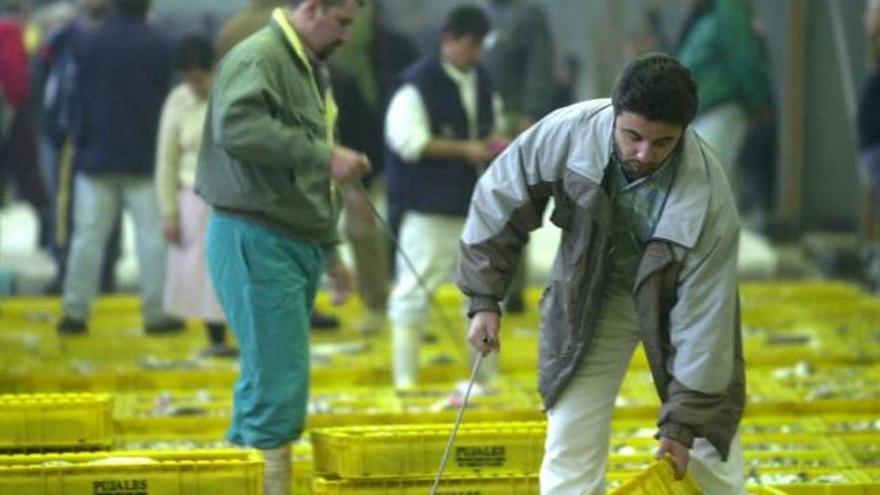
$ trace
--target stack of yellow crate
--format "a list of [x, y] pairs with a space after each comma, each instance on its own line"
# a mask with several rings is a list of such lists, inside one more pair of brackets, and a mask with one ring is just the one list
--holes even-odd
[[93, 494], [140, 494], [185, 495], [203, 493], [238, 495], [261, 495], [263, 464], [253, 451], [235, 450], [212, 450], [179, 452], [137, 451], [94, 453], [69, 453], [24, 455], [0, 457], [0, 493], [38, 495]]
[[112, 451], [115, 442], [112, 398], [106, 394], [26, 394], [0, 396], [0, 452], [0, 494], [61, 495], [69, 493], [108, 493], [182, 495], [197, 493], [222, 493], [232, 495], [259, 495], [262, 482], [262, 464], [253, 451], [237, 450], [185, 451]]
[[[0, 392], [100, 391], [114, 394], [116, 421], [100, 423], [80, 410], [73, 418], [37, 421], [39, 414], [0, 412], [0, 443], [19, 445], [19, 453], [60, 449], [77, 451], [125, 447], [131, 451], [87, 456], [62, 452], [43, 458], [18, 456], [19, 476], [35, 474], [34, 466], [77, 468], [45, 479], [73, 479], [110, 459], [129, 456], [126, 473], [146, 472], [143, 466], [172, 461], [164, 472], [181, 472], [208, 461], [199, 457], [202, 447], [222, 447], [231, 405], [230, 393], [237, 371], [236, 363], [192, 358], [205, 341], [201, 329], [165, 339], [141, 335], [137, 298], [117, 297], [99, 300], [89, 337], [59, 339], [52, 325], [60, 310], [57, 299], [5, 300], [0, 313]], [[742, 286], [744, 338], [747, 354], [750, 402], [741, 431], [751, 487], [766, 495], [777, 489], [791, 495], [880, 493], [880, 357], [880, 303], [849, 284], [811, 283], [750, 284]], [[458, 404], [449, 396], [457, 381], [466, 378], [468, 370], [460, 349], [466, 326], [458, 309], [462, 299], [452, 287], [444, 287], [436, 298], [456, 328], [431, 328], [438, 341], [422, 348], [423, 389], [402, 394], [391, 390], [389, 339], [362, 339], [351, 328], [315, 337], [309, 427], [321, 432], [323, 427], [352, 426], [334, 430], [335, 440], [315, 434], [316, 493], [427, 493]], [[490, 395], [473, 398], [440, 492], [537, 493], [536, 476], [544, 424], [516, 422], [543, 418], [535, 388], [538, 315], [506, 316], [501, 385]], [[643, 354], [637, 353], [617, 404], [608, 485], [617, 488], [651, 464], [657, 441], [652, 438], [658, 403]], [[313, 468], [311, 443], [307, 439], [295, 447], [296, 494], [305, 493]], [[226, 470], [252, 480], [251, 469], [259, 470], [259, 460], [235, 456], [228, 460], [246, 463]], [[188, 450], [190, 461], [151, 455], [159, 449]], [[175, 408], [158, 412], [156, 400], [169, 394]], [[342, 308], [344, 324], [356, 320], [356, 304]], [[468, 450], [468, 435], [490, 446]], [[336, 464], [326, 462], [328, 447], [340, 457]], [[364, 428], [364, 424], [395, 425], [390, 430]], [[328, 296], [322, 295], [318, 306], [328, 311]], [[9, 426], [7, 417], [31, 420]], [[0, 473], [0, 493], [18, 493], [5, 487]], [[406, 469], [389, 469], [404, 458]], [[22, 449], [22, 435], [35, 446]], [[479, 437], [479, 429], [496, 434]], [[61, 442], [56, 431], [69, 435]], [[107, 480], [117, 475], [102, 471]], [[537, 296], [530, 292], [531, 308]]]

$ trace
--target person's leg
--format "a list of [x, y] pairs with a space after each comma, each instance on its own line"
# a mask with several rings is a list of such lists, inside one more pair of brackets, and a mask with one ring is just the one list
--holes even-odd
[[113, 227], [106, 242], [105, 255], [101, 264], [100, 287], [100, 291], [105, 294], [115, 292], [117, 288], [116, 273], [116, 266], [122, 254], [122, 232], [123, 216], [120, 210], [113, 221]]
[[292, 451], [290, 442], [278, 447], [258, 450], [265, 463], [263, 490], [263, 495], [288, 495], [291, 493], [292, 465]]
[[365, 316], [359, 324], [359, 332], [366, 334], [375, 333], [382, 329], [387, 308], [389, 271], [388, 266], [387, 241], [368, 202], [369, 198], [364, 197], [364, 189], [357, 187], [348, 187], [345, 191], [346, 208], [345, 225], [345, 232], [352, 248], [358, 293], [364, 302]]
[[540, 474], [541, 495], [597, 495], [605, 492], [605, 471], [609, 449], [612, 411], [631, 357], [640, 337], [632, 296], [623, 292], [616, 292], [610, 297], [598, 323], [592, 349], [555, 405], [547, 411], [548, 423], [544, 457]]
[[[869, 208], [873, 208], [873, 218], [869, 210], [867, 214], [868, 221], [875, 223], [880, 219], [880, 144], [862, 151], [860, 155], [861, 166], [860, 171], [870, 202]], [[869, 243], [866, 250], [865, 273], [869, 286], [874, 294], [880, 294], [880, 248], [874, 226], [868, 225], [865, 234]]]
[[59, 331], [65, 331], [61, 328], [66, 321], [84, 322], [88, 319], [91, 304], [97, 292], [99, 268], [104, 255], [104, 248], [115, 217], [120, 210], [122, 200], [120, 190], [119, 179], [115, 177], [96, 177], [80, 174], [75, 178], [74, 230], [64, 283], [63, 294], [64, 319], [59, 324]]
[[55, 225], [57, 220], [55, 216], [57, 209], [56, 203], [58, 188], [58, 154], [55, 149], [50, 140], [42, 136], [38, 140], [38, 159], [40, 171], [44, 182], [47, 194], [47, 209], [46, 214], [47, 224], [45, 232], [40, 233], [46, 237], [47, 247], [53, 258], [57, 258], [57, 247], [58, 245], [55, 234]]
[[737, 434], [732, 443], [727, 461], [722, 461], [719, 452], [704, 438], [697, 438], [691, 450], [689, 470], [705, 495], [743, 495], [747, 493], [745, 487], [745, 466], [739, 433]]
[[[464, 220], [457, 218], [408, 212], [404, 217], [400, 231], [400, 251], [397, 258], [396, 281], [389, 300], [389, 316], [392, 323], [392, 364], [395, 387], [403, 389], [410, 388], [416, 384], [418, 375], [420, 342], [432, 310], [432, 298], [437, 288], [450, 277], [450, 272], [455, 261], [457, 246]], [[456, 244], [450, 252], [450, 243]]]
[[698, 134], [707, 142], [718, 158], [721, 164], [725, 169], [730, 185], [736, 196], [738, 192], [738, 176], [737, 163], [738, 153], [747, 129], [747, 121], [745, 113], [738, 104], [732, 103], [718, 106], [698, 116], [693, 125]]
[[58, 294], [62, 292], [63, 284], [66, 274], [72, 240], [74, 195], [75, 191], [73, 169], [73, 147], [67, 143], [57, 150], [58, 181], [55, 216], [56, 220], [54, 235], [56, 243], [56, 252], [57, 268], [55, 278], [48, 291], [51, 294]]
[[862, 179], [866, 188], [871, 191], [873, 199], [873, 207], [877, 216], [880, 217], [880, 145], [877, 145], [861, 152], [860, 157], [861, 171]]
[[178, 192], [179, 213], [177, 219], [179, 237], [178, 242], [168, 244], [165, 281], [163, 297], [163, 310], [170, 316], [186, 319], [199, 319], [203, 322], [207, 332], [209, 346], [200, 353], [207, 357], [235, 357], [239, 354], [237, 349], [226, 344], [225, 316], [216, 297], [205, 262], [204, 241], [211, 209], [190, 187], [182, 187]]
[[162, 233], [162, 222], [153, 180], [149, 177], [130, 176], [125, 178], [125, 184], [123, 192], [126, 205], [132, 216], [135, 228], [143, 315], [145, 328], [149, 329], [168, 326], [167, 330], [179, 330], [184, 327], [180, 321], [175, 325], [169, 324], [170, 317], [162, 310], [162, 299], [166, 269], [166, 243]]
[[226, 345], [226, 327], [224, 323], [206, 321], [204, 322], [208, 335], [208, 339], [211, 345]]
[[38, 218], [38, 242], [40, 248], [49, 248], [48, 242], [51, 237], [49, 230], [50, 226], [50, 200], [47, 187], [38, 162], [38, 148], [32, 112], [25, 103], [16, 114], [9, 138], [11, 147], [9, 165], [11, 174], [19, 196], [32, 206]]
[[[55, 249], [55, 256], [57, 268], [55, 278], [48, 290], [48, 294], [57, 294], [62, 292], [69, 262], [72, 241], [73, 223], [73, 206], [75, 202], [75, 187], [73, 173], [73, 152], [70, 145], [66, 145], [57, 153], [58, 159], [58, 181], [56, 195], [54, 200], [55, 208], [54, 216], [55, 220], [53, 235], [56, 244]], [[121, 211], [117, 211], [112, 222], [113, 226], [105, 243], [105, 251], [100, 263], [99, 292], [104, 293], [114, 292], [116, 288], [116, 281], [115, 268], [121, 252], [121, 230], [122, 218]]]
[[241, 350], [241, 374], [235, 387], [233, 418], [227, 438], [235, 444], [251, 446], [262, 450], [267, 461], [266, 494], [289, 493], [289, 444], [300, 436], [305, 422], [309, 380], [309, 314], [323, 269], [323, 257], [319, 247], [298, 242], [269, 230], [241, 220], [215, 214], [210, 221], [206, 242], [208, 268], [220, 302], [238, 339]]
[[202, 357], [235, 358], [239, 357], [240, 353], [238, 348], [227, 343], [227, 329], [224, 322], [216, 322], [207, 320], [203, 322], [206, 330], [209, 345], [199, 353]]

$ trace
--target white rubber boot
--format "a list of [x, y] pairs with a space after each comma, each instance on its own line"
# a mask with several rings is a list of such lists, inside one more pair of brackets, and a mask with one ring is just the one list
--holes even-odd
[[399, 390], [408, 390], [414, 388], [417, 383], [419, 368], [419, 356], [422, 333], [418, 327], [406, 325], [394, 324], [392, 328], [392, 359], [394, 387]]
[[264, 485], [264, 495], [290, 495], [291, 491], [292, 462], [291, 449], [290, 443], [274, 449], [259, 450], [265, 462]]

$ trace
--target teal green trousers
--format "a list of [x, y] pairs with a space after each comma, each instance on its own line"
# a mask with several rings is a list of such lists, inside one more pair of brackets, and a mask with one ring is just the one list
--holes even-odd
[[301, 242], [257, 224], [215, 212], [210, 219], [205, 248], [208, 268], [219, 300], [240, 347], [241, 372], [234, 389], [233, 417], [227, 436], [231, 443], [269, 450], [298, 439], [305, 426], [309, 385], [309, 321], [324, 265], [323, 253], [318, 245]]

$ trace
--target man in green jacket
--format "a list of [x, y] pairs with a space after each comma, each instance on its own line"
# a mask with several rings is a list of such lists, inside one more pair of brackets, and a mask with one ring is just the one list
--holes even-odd
[[[337, 242], [336, 228], [340, 206], [338, 183], [356, 180], [371, 169], [365, 155], [334, 144], [337, 110], [323, 61], [349, 37], [349, 27], [362, 0], [288, 0], [286, 7], [274, 11], [268, 26], [236, 45], [221, 62], [209, 102], [195, 190], [214, 208], [206, 241], [206, 258], [217, 295], [241, 346], [241, 374], [235, 387], [233, 419], [227, 436], [232, 443], [260, 448], [266, 461], [265, 494], [270, 495], [290, 494], [291, 442], [299, 438], [304, 427], [309, 381], [309, 318], [327, 254]], [[340, 273], [331, 254], [329, 276]]]
[[[217, 38], [215, 46], [218, 60], [222, 59], [234, 46], [264, 27], [271, 17], [274, 10], [284, 5], [286, 0], [251, 0], [249, 5], [229, 19], [222, 28]], [[320, 313], [314, 310], [311, 315], [310, 324], [312, 329], [325, 330], [333, 330], [340, 326], [339, 320], [334, 316]]]

